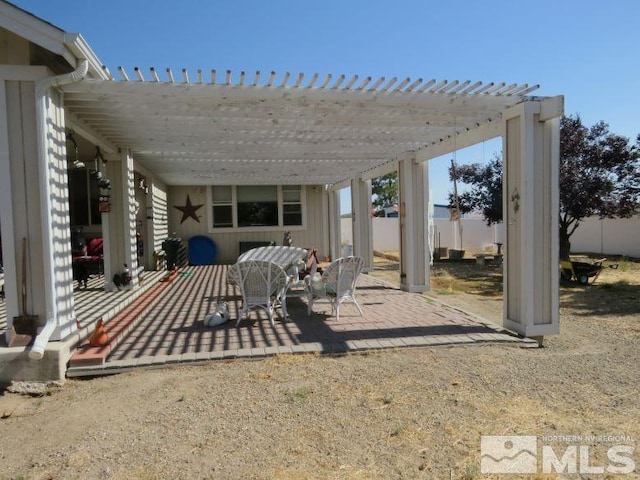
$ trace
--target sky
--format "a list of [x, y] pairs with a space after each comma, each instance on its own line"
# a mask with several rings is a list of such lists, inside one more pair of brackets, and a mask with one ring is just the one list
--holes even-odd
[[[608, 123], [612, 132], [634, 139], [640, 134], [640, 2], [636, 0], [539, 0], [532, 2], [513, 0], [438, 2], [430, 0], [327, 0], [319, 2], [301, 2], [297, 0], [107, 0], [11, 0], [16, 5], [69, 32], [80, 33], [100, 59], [114, 75], [122, 65], [132, 77], [135, 66], [147, 73], [150, 66], [161, 72], [169, 66], [175, 74], [185, 67], [194, 79], [197, 69], [235, 72], [264, 72], [318, 74], [425, 79], [540, 84], [540, 88], [531, 94], [543, 96], [565, 95], [565, 114], [579, 115], [587, 126], [602, 120]], [[434, 203], [447, 203], [447, 194], [452, 188], [446, 173], [451, 156], [429, 162], [432, 196]], [[455, 154], [457, 164], [488, 161], [501, 147], [501, 142], [492, 141]]]

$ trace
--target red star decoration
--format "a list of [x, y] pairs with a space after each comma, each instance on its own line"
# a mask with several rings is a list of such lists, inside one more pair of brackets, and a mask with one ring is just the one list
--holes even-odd
[[186, 206], [173, 206], [182, 212], [182, 218], [180, 223], [182, 223], [189, 218], [193, 218], [196, 222], [200, 223], [199, 218], [196, 214], [196, 211], [201, 208], [205, 204], [196, 205], [192, 205], [189, 195], [187, 194], [186, 202]]

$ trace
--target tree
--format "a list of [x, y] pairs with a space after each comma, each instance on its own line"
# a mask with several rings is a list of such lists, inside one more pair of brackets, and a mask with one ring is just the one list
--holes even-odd
[[[473, 211], [481, 211], [488, 225], [501, 222], [502, 218], [502, 160], [500, 155], [496, 153], [491, 161], [487, 164], [473, 163], [475, 164], [455, 166], [455, 170], [450, 166], [449, 171], [450, 180], [455, 180], [471, 186], [471, 189], [458, 195], [459, 213], [464, 214]], [[453, 193], [449, 193], [449, 207], [455, 206], [455, 199]]]
[[628, 218], [637, 213], [640, 205], [640, 134], [635, 145], [631, 145], [629, 138], [611, 133], [607, 124], [601, 121], [589, 128], [583, 125], [579, 116], [562, 118], [560, 140], [560, 258], [569, 258], [570, 248], [570, 238], [585, 217], [596, 216], [603, 218]]
[[377, 216], [383, 207], [391, 205], [398, 202], [398, 179], [397, 172], [393, 172], [373, 180], [372, 181], [372, 187], [373, 205], [376, 211]]
[[[603, 218], [629, 218], [638, 212], [640, 205], [640, 134], [633, 146], [628, 138], [611, 133], [607, 124], [601, 121], [589, 128], [583, 125], [580, 116], [564, 116], [561, 121], [560, 142], [560, 169], [559, 173], [560, 209], [559, 227], [560, 259], [570, 258], [570, 238], [585, 218], [592, 216]], [[480, 210], [488, 224], [496, 223], [502, 220], [502, 159], [497, 154], [489, 165], [472, 164], [458, 167], [455, 173], [457, 180], [472, 186], [472, 190], [459, 196], [462, 213], [474, 210]], [[454, 178], [454, 173], [450, 168], [450, 178]]]

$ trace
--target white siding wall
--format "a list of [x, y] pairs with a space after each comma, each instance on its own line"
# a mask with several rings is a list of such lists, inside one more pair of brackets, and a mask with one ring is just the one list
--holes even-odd
[[[188, 239], [195, 235], [207, 235], [215, 241], [218, 251], [217, 263], [234, 263], [239, 254], [239, 241], [262, 241], [275, 242], [277, 246], [282, 244], [285, 228], [267, 231], [255, 231], [209, 232], [208, 227], [208, 219], [211, 209], [207, 202], [207, 186], [184, 187], [180, 186], [170, 186], [168, 190], [168, 220], [169, 236], [176, 236], [182, 238], [186, 244]], [[306, 227], [301, 229], [291, 228], [294, 245], [306, 248], [316, 247], [320, 256], [328, 255], [328, 246], [323, 232], [328, 226], [323, 225], [323, 201], [324, 189], [320, 186], [306, 186]], [[190, 217], [181, 224], [182, 212], [174, 206], [185, 206], [187, 193], [193, 205], [204, 205], [196, 212], [199, 222]]]
[[169, 236], [168, 219], [167, 191], [165, 185], [154, 181], [150, 190], [151, 199], [152, 219], [151, 237], [152, 244], [150, 249], [145, 246], [145, 250], [149, 250], [147, 255], [153, 256], [153, 253], [162, 250], [162, 243]]

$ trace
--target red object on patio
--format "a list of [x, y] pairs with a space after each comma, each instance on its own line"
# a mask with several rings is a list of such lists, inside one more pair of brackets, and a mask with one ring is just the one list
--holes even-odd
[[73, 252], [72, 262], [74, 266], [82, 265], [86, 267], [91, 273], [102, 274], [103, 268], [103, 241], [102, 237], [95, 237], [87, 240], [86, 247], [82, 250], [78, 250]]

